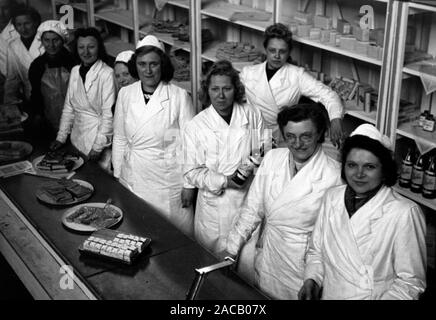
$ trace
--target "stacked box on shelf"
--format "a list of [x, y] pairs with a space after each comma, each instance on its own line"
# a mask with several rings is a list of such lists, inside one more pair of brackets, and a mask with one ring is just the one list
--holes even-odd
[[400, 100], [399, 112], [398, 117], [398, 125], [400, 125], [406, 123], [412, 122], [418, 119], [420, 114], [420, 107], [417, 105], [404, 100]]

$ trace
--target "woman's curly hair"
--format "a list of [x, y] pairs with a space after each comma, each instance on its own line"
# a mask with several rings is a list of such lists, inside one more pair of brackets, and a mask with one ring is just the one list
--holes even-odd
[[292, 49], [292, 44], [293, 42], [292, 37], [292, 33], [289, 29], [288, 27], [281, 23], [276, 23], [266, 28], [264, 35], [264, 40], [263, 45], [265, 49], [266, 49], [270, 40], [275, 38], [280, 39], [286, 42], [290, 52]]
[[221, 75], [230, 77], [232, 83], [235, 89], [234, 102], [241, 104], [245, 102], [245, 90], [244, 86], [241, 81], [237, 70], [232, 66], [231, 62], [224, 60], [219, 60], [214, 63], [210, 68], [207, 74], [205, 79], [201, 81], [201, 85], [199, 97], [204, 107], [210, 106], [210, 98], [208, 92], [212, 76]]

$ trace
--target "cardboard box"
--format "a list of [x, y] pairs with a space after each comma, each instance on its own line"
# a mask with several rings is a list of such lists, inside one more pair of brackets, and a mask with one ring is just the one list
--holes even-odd
[[379, 49], [381, 48], [374, 43], [369, 43], [368, 47], [368, 51], [367, 53], [368, 57], [375, 58], [373, 59], [378, 59], [379, 57]]
[[321, 30], [322, 29], [314, 27], [316, 28], [311, 28], [309, 34], [309, 39], [312, 40], [320, 40], [321, 34]]
[[315, 15], [314, 19], [314, 23], [315, 27], [322, 29], [327, 30], [332, 28], [332, 19], [329, 17], [321, 15]]
[[330, 40], [330, 36], [331, 30], [321, 30], [320, 42], [321, 41], [323, 43], [328, 43]]
[[352, 25], [352, 32], [358, 41], [369, 42], [370, 38], [369, 33], [370, 35], [370, 30], [368, 29], [363, 29], [358, 25]]
[[310, 34], [310, 30], [312, 27], [312, 25], [298, 25], [297, 30], [297, 35], [300, 37], [308, 38]]
[[338, 34], [339, 33], [335, 31], [331, 31], [330, 34], [329, 44], [333, 46], [336, 46], [336, 38]]
[[340, 36], [340, 48], [344, 49], [345, 50], [354, 51], [357, 39], [353, 36], [348, 36], [348, 35], [346, 36]]
[[359, 54], [366, 56], [368, 55], [369, 45], [370, 47], [369, 42], [357, 41], [356, 40], [354, 51]]
[[298, 23], [290, 23], [289, 26], [289, 30], [293, 33], [291, 34], [295, 34], [295, 36], [298, 32]]
[[337, 22], [337, 26], [336, 28], [339, 33], [344, 34], [351, 34], [351, 28], [352, 30], [351, 24], [347, 21], [342, 19], [338, 19]]
[[300, 24], [313, 24], [313, 16], [311, 13], [307, 13], [300, 11], [296, 11], [296, 13], [294, 17], [294, 20]]

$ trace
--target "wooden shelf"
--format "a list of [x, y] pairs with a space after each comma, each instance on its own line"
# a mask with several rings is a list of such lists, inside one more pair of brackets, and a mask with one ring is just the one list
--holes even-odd
[[436, 199], [427, 199], [423, 197], [420, 193], [414, 193], [408, 189], [400, 187], [397, 183], [393, 188], [394, 188], [394, 190], [406, 197], [411, 199], [417, 203], [425, 206], [433, 210], [436, 210]]
[[177, 7], [188, 9], [189, 11], [190, 7], [189, 0], [171, 0], [173, 1], [169, 1], [166, 3]]
[[[257, 30], [263, 32], [267, 27], [273, 23], [273, 16], [271, 12], [264, 11], [252, 8], [247, 6], [241, 5], [236, 5], [221, 1], [208, 1], [202, 3], [202, 8], [201, 13], [206, 16], [212, 17], [229, 22], [252, 29]], [[267, 21], [241, 21], [243, 20], [230, 21], [230, 18], [234, 12], [256, 12], [264, 14], [267, 13], [271, 15], [271, 18]]]
[[[155, 35], [159, 40], [172, 46], [178, 49], [182, 49], [188, 52], [190, 52], [190, 43], [188, 42], [181, 41], [176, 38], [172, 37], [172, 35], [168, 33], [162, 33], [154, 32], [153, 35]], [[149, 34], [145, 32], [140, 30], [139, 33], [142, 36]]]
[[65, 5], [71, 5], [73, 8], [83, 12], [87, 13], [87, 6], [86, 2], [84, 3], [71, 3], [70, 1], [66, 0], [56, 0], [56, 4], [57, 3]]
[[352, 102], [350, 101], [346, 101], [345, 104], [345, 113], [350, 115], [356, 118], [358, 118], [365, 121], [375, 125], [376, 123], [376, 111], [373, 111], [369, 113], [363, 111], [359, 108]]
[[120, 39], [116, 37], [111, 37], [104, 40], [105, 47], [108, 55], [115, 58], [120, 52], [127, 50], [135, 50], [135, 46], [133, 44], [123, 41]]
[[436, 132], [431, 132], [425, 131], [420, 127], [418, 126], [417, 121], [405, 123], [398, 126], [397, 130], [397, 134], [414, 140], [418, 143], [422, 143], [436, 148]]
[[381, 60], [376, 59], [369, 57], [350, 51], [342, 49], [338, 47], [333, 46], [326, 44], [321, 43], [321, 42], [308, 39], [296, 36], [293, 36], [293, 40], [300, 43], [308, 45], [325, 50], [331, 52], [365, 62], [376, 65], [381, 66], [382, 62]]
[[[409, 2], [409, 14], [414, 14], [428, 12], [436, 12], [436, 2], [432, 1], [420, 1], [423, 3], [413, 2]], [[425, 2], [430, 4], [426, 4], [423, 2]], [[431, 2], [434, 5], [430, 5]]]
[[427, 61], [425, 60], [421, 61], [420, 61], [409, 64], [403, 67], [403, 72], [412, 75], [420, 77], [421, 75], [425, 75], [429, 77], [434, 77], [435, 82], [436, 80], [436, 65], [431, 72], [426, 72], [426, 70], [422, 68], [426, 66], [429, 66], [429, 64], [425, 62]]
[[[109, 10], [107, 9], [102, 9], [101, 12], [95, 12], [95, 18], [103, 20], [117, 25], [130, 30], [134, 30], [133, 21], [133, 10], [126, 10], [118, 8], [114, 8]], [[153, 20], [151, 16], [139, 16], [139, 25], [142, 25]]]
[[[214, 42], [207, 46], [207, 48], [203, 51], [202, 56], [202, 58], [214, 62], [218, 60], [216, 56], [217, 51], [218, 47], [222, 42]], [[232, 62], [233, 67], [237, 70], [241, 71], [243, 67], [251, 65], [253, 65], [253, 62]]]

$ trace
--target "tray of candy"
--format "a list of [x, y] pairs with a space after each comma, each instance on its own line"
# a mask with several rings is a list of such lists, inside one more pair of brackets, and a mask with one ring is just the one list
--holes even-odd
[[121, 232], [119, 231], [108, 229], [100, 229], [94, 232], [89, 236], [79, 248], [80, 254], [88, 254], [93, 256], [102, 257], [105, 259], [119, 262], [131, 265], [146, 248], [147, 248], [151, 241], [151, 239]]

